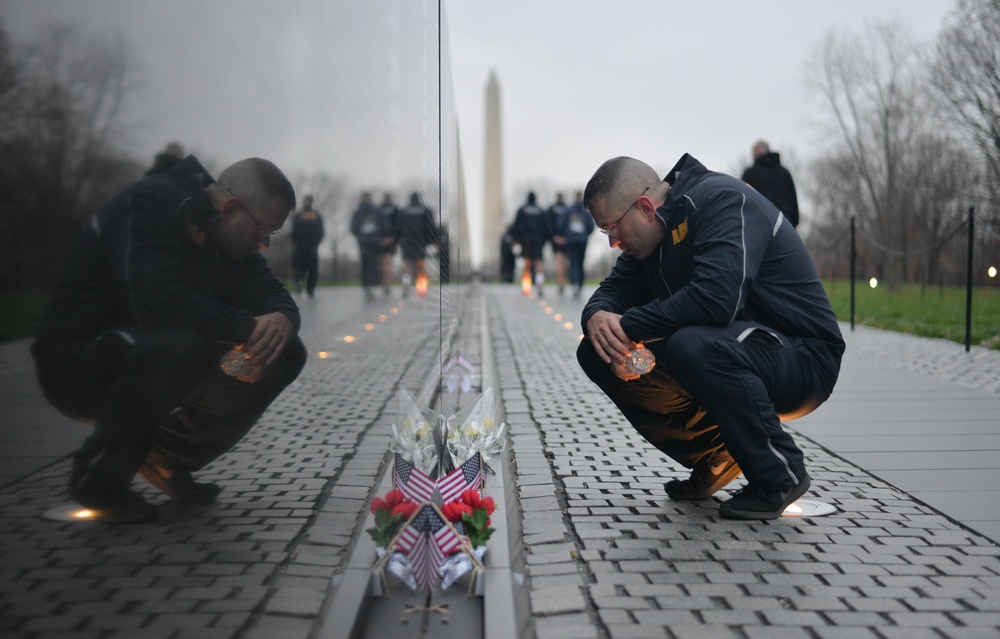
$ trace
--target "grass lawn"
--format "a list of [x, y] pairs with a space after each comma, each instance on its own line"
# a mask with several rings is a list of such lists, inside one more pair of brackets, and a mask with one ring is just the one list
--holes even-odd
[[[873, 289], [865, 282], [857, 282], [855, 286], [855, 323], [928, 337], [942, 338], [965, 344], [966, 291], [964, 287], [948, 287], [928, 286], [922, 291], [920, 285], [908, 285], [892, 292], [884, 284]], [[988, 288], [973, 288], [971, 344], [1000, 350], [1000, 286]], [[837, 317], [842, 321], [850, 321], [850, 286], [848, 280], [824, 281]]]

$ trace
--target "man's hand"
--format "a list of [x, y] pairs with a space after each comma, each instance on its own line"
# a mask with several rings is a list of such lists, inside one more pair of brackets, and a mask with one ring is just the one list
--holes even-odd
[[587, 331], [590, 339], [593, 344], [598, 355], [608, 364], [620, 364], [635, 346], [625, 333], [620, 324], [622, 315], [605, 311], [596, 311], [587, 322]]
[[282, 313], [274, 312], [256, 317], [256, 327], [244, 346], [244, 350], [253, 358], [255, 366], [262, 364], [271, 365], [279, 358], [292, 334], [293, 325], [290, 319]]

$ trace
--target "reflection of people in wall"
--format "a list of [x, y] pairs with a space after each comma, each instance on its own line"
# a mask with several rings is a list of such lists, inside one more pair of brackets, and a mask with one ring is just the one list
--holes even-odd
[[[222, 489], [218, 484], [197, 482], [192, 475], [238, 443], [276, 397], [296, 378], [306, 361], [306, 350], [297, 336], [300, 320], [297, 306], [260, 254], [295, 206], [294, 190], [280, 170], [268, 161], [253, 157], [231, 165], [214, 181], [194, 156], [188, 156], [168, 172], [140, 179], [97, 211], [91, 223], [82, 227], [32, 347], [40, 383], [52, 405], [75, 418], [95, 424], [93, 432], [74, 455], [69, 482], [69, 494], [107, 523], [134, 523], [154, 520], [158, 510], [130, 487], [136, 473], [179, 503], [211, 503]], [[232, 378], [220, 368], [221, 357], [236, 346], [252, 358]]]
[[383, 195], [383, 200], [379, 207], [381, 236], [380, 241], [382, 253], [380, 260], [380, 270], [384, 292], [387, 297], [390, 293], [391, 284], [393, 277], [393, 259], [397, 248], [398, 221], [399, 211], [392, 199], [392, 194], [387, 192]]
[[383, 236], [383, 231], [380, 225], [381, 218], [369, 192], [363, 192], [359, 204], [352, 216], [351, 225], [351, 232], [358, 241], [361, 261], [362, 283], [367, 299], [373, 299], [373, 289], [381, 285], [381, 266], [382, 248], [380, 240]]
[[753, 164], [744, 171], [742, 179], [771, 201], [784, 215], [793, 227], [797, 227], [799, 220], [799, 211], [796, 190], [791, 174], [780, 162], [779, 153], [770, 151], [768, 143], [762, 140], [755, 143], [752, 148]]
[[[422, 202], [418, 193], [412, 192], [408, 205], [400, 210], [398, 220], [398, 239], [403, 261], [402, 283], [404, 296], [408, 296], [411, 286], [418, 284], [422, 286], [427, 284], [426, 263], [427, 245], [438, 244], [438, 228], [432, 210]], [[426, 289], [418, 290], [419, 295], [426, 294]]]
[[303, 209], [293, 215], [292, 228], [293, 255], [292, 257], [295, 286], [298, 293], [302, 292], [304, 282], [308, 297], [313, 298], [318, 276], [319, 261], [318, 254], [318, 248], [324, 236], [324, 227], [322, 215], [313, 209], [313, 198], [310, 194], [303, 198]]
[[165, 146], [164, 150], [155, 155], [153, 166], [148, 169], [144, 176], [149, 176], [154, 174], [167, 172], [184, 158], [184, 151], [182, 146], [176, 142], [171, 142]]

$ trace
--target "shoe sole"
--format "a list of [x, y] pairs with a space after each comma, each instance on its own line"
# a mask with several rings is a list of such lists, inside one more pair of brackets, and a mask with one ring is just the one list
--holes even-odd
[[761, 512], [745, 511], [738, 510], [731, 506], [729, 501], [720, 504], [719, 511], [721, 517], [728, 519], [751, 520], [768, 520], [780, 518], [784, 511], [793, 503], [805, 494], [811, 486], [811, 478], [807, 475], [804, 480], [792, 491], [778, 510], [774, 511]]
[[674, 500], [683, 501], [693, 501], [702, 500], [710, 497], [740, 476], [742, 472], [738, 465], [734, 462], [731, 466], [720, 475], [717, 480], [706, 488], [698, 492], [682, 493], [672, 492], [665, 483], [664, 488], [669, 498]]

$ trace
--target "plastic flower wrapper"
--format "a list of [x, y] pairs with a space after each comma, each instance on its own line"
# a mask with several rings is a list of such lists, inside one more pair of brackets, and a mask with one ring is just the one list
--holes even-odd
[[[409, 588], [415, 591], [418, 585], [407, 556], [401, 553], [393, 552], [389, 558], [385, 565], [385, 569], [396, 576]], [[376, 548], [376, 556], [380, 561], [387, 551], [385, 548]]]
[[[472, 561], [468, 555], [464, 553], [455, 553], [447, 558], [439, 568], [439, 574], [441, 578], [441, 585], [442, 589], [447, 589], [455, 582], [474, 568]], [[481, 563], [485, 555], [487, 550], [486, 546], [481, 546], [471, 550]]]
[[453, 415], [449, 420], [449, 433], [447, 439], [447, 450], [454, 467], [459, 467], [478, 452], [482, 455], [484, 463], [489, 461], [492, 456], [504, 450], [506, 442], [506, 423], [497, 424], [495, 419], [496, 411], [496, 400], [491, 386], [482, 393], [466, 416], [462, 418]]
[[390, 450], [395, 453], [399, 453], [403, 458], [428, 475], [435, 476], [439, 460], [434, 435], [434, 429], [441, 417], [427, 408], [421, 407], [405, 389], [400, 389], [397, 396], [401, 424], [392, 424], [392, 437], [390, 443]]

